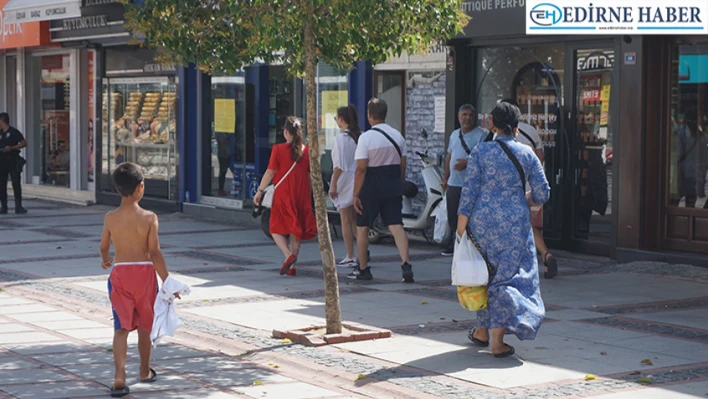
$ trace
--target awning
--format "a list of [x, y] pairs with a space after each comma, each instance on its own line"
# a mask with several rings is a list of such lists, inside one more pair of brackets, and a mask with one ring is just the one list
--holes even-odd
[[4, 24], [13, 23], [35, 22], [80, 17], [81, 15], [81, 0], [9, 0], [3, 9], [5, 15]]

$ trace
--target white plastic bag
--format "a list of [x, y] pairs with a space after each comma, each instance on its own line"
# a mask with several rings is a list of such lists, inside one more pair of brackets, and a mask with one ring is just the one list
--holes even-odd
[[465, 286], [469, 287], [484, 286], [489, 283], [489, 273], [486, 262], [475, 246], [467, 232], [461, 238], [456, 231], [455, 236], [456, 238], [451, 273], [452, 285], [457, 286]]
[[449, 239], [450, 233], [449, 223], [448, 225], [446, 198], [444, 196], [441, 202], [437, 206], [432, 216], [436, 217], [435, 218], [434, 229], [434, 241], [437, 243], [442, 243]]

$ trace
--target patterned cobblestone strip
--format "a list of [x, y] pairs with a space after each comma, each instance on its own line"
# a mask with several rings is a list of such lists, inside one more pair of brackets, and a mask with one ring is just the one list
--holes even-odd
[[240, 228], [238, 226], [234, 226], [230, 228], [215, 229], [211, 230], [207, 229], [196, 230], [186, 231], [182, 231], [160, 232], [160, 236], [188, 235], [201, 234], [217, 233], [230, 232], [245, 230], [246, 229]]
[[199, 247], [200, 250], [209, 250], [230, 249], [246, 248], [257, 247], [267, 247], [275, 245], [271, 242], [256, 242], [254, 243], [228, 244], [224, 245], [204, 246]]
[[27, 225], [13, 220], [9, 220], [5, 218], [4, 217], [1, 221], [2, 226], [6, 228], [20, 228], [27, 227]]
[[677, 310], [691, 309], [708, 307], [708, 297], [700, 297], [698, 298], [694, 298], [671, 301], [665, 301], [637, 304], [625, 305], [621, 305], [584, 309], [586, 310], [609, 314], [615, 315], [630, 314], [638, 314]]
[[[325, 290], [315, 290], [313, 291], [304, 291], [279, 294], [269, 294], [217, 299], [212, 300], [192, 301], [184, 301], [180, 303], [180, 308], [194, 308], [218, 305], [248, 303], [255, 303], [293, 299], [302, 299], [325, 298]], [[367, 293], [377, 291], [363, 287], [340, 287], [340, 295], [347, 295]]]
[[443, 289], [429, 288], [417, 288], [415, 289], [399, 290], [398, 293], [420, 296], [450, 301], [454, 302], [458, 302], [458, 296], [456, 291], [447, 290]]
[[90, 237], [94, 236], [89, 234], [67, 230], [59, 228], [37, 228], [35, 229], [30, 229], [29, 231], [50, 235], [68, 238], [84, 238]]
[[77, 254], [68, 256], [58, 256], [36, 257], [32, 258], [10, 259], [0, 260], [0, 264], [5, 264], [28, 263], [48, 261], [57, 261], [79, 259], [96, 258], [98, 257], [96, 253]]
[[[267, 263], [262, 261], [234, 256], [215, 253], [197, 250], [191, 250], [193, 251], [176, 252], [171, 254], [174, 255], [183, 256], [189, 258], [216, 262], [234, 265], [244, 266], [255, 265], [262, 265]], [[240, 271], [244, 271], [247, 269], [242, 269]]]
[[682, 279], [693, 282], [708, 283], [708, 268], [688, 265], [674, 265], [658, 262], [633, 262], [631, 263], [611, 266], [607, 268], [609, 272], [614, 272], [635, 273], [675, 279]]
[[425, 324], [423, 328], [418, 325], [395, 327], [390, 330], [395, 334], [410, 336], [415, 336], [427, 334], [464, 331], [468, 331], [478, 325], [477, 320], [466, 320], [462, 321], [456, 321]]
[[626, 318], [615, 316], [603, 318], [589, 319], [575, 322], [579, 323], [594, 324], [654, 334], [662, 335], [675, 338], [680, 338], [702, 343], [708, 343], [708, 330], [693, 329], [674, 325]]
[[[400, 262], [400, 257], [397, 255], [390, 256], [376, 256], [371, 258], [370, 264], [383, 263]], [[441, 257], [436, 253], [429, 253], [427, 254], [418, 254], [410, 256], [411, 263], [418, 261], [422, 261]], [[322, 260], [314, 260], [316, 261], [298, 262], [298, 266], [322, 266]]]
[[65, 237], [64, 239], [38, 240], [28, 240], [8, 241], [4, 241], [0, 242], [0, 246], [24, 245], [37, 244], [49, 244], [62, 243], [75, 241], [77, 240]]
[[[338, 269], [338, 281], [340, 286], [371, 286], [381, 284], [388, 284], [398, 282], [396, 281], [377, 278], [373, 280], [354, 280], [346, 277], [349, 272], [348, 270], [342, 271], [342, 269]], [[324, 273], [322, 270], [302, 269], [302, 264], [298, 263], [297, 276], [304, 277], [314, 278], [322, 280], [324, 279]], [[265, 272], [271, 272], [275, 273], [279, 272], [279, 268], [270, 269], [262, 270]]]
[[[643, 386], [628, 376], [624, 379], [603, 379], [590, 382], [580, 381], [503, 393], [486, 391], [482, 388], [475, 388], [442, 380], [437, 376], [431, 376], [429, 372], [409, 368], [391, 367], [367, 361], [361, 358], [344, 353], [339, 353], [298, 345], [282, 345], [280, 340], [275, 340], [255, 330], [249, 330], [232, 325], [228, 327], [187, 316], [181, 316], [184, 328], [229, 339], [233, 339], [271, 351], [281, 353], [328, 367], [356, 374], [360, 374], [380, 380], [403, 386], [446, 399], [536, 399], [555, 398], [581, 394], [585, 395], [589, 394], [629, 388], [638, 388]], [[33, 281], [24, 283], [28, 287], [44, 291], [59, 293], [77, 299], [105, 306], [111, 305], [105, 295], [69, 289], [46, 282]], [[688, 381], [702, 377], [703, 369], [689, 369], [670, 374], [671, 381]]]

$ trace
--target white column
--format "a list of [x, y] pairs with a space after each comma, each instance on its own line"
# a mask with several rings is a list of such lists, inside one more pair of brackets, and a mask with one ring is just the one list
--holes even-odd
[[81, 129], [83, 118], [80, 95], [83, 91], [84, 85], [83, 76], [81, 72], [81, 63], [80, 50], [76, 49], [71, 49], [70, 54], [70, 124], [69, 128], [70, 132], [69, 149], [71, 155], [70, 164], [70, 188], [73, 190], [80, 190], [82, 173], [84, 166], [81, 161], [82, 157], [82, 150]]

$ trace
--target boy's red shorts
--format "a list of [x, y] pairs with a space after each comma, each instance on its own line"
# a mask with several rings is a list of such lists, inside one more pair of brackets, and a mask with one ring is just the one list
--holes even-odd
[[154, 318], [154, 306], [158, 290], [156, 274], [153, 264], [149, 262], [134, 262], [130, 263], [116, 263], [108, 279], [108, 291], [113, 310], [114, 326], [115, 330], [124, 329], [132, 331], [138, 328], [151, 332]]

